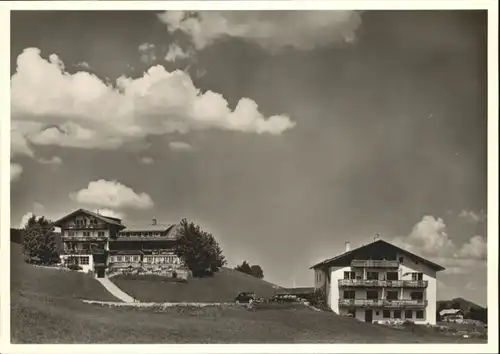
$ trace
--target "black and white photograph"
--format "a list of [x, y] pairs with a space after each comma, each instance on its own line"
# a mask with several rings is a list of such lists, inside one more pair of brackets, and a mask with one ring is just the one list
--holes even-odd
[[497, 25], [497, 4], [491, 1], [475, 6], [435, 8], [294, 8], [291, 0], [275, 9], [242, 1], [242, 7], [190, 6], [189, 2], [151, 2], [142, 9], [138, 1], [130, 8], [118, 1], [87, 8], [70, 1], [66, 5], [6, 7], [9, 33], [4, 54], [10, 69], [2, 126], [2, 159], [7, 158], [1, 171], [10, 171], [10, 182], [2, 181], [2, 233], [10, 232], [10, 241], [2, 237], [2, 310], [2, 345], [47, 344], [69, 345], [106, 344], [194, 344], [367, 345], [386, 344], [384, 352], [400, 351], [403, 344], [447, 344], [465, 352], [493, 352], [498, 349], [498, 253], [498, 219], [497, 189], [490, 189], [493, 167], [498, 178], [498, 121], [497, 100], [498, 72], [491, 69], [492, 14]]

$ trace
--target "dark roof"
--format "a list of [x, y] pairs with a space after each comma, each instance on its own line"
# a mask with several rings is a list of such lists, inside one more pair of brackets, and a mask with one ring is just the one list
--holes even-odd
[[175, 225], [169, 224], [150, 224], [148, 225], [137, 225], [127, 226], [126, 229], [125, 229], [120, 232], [163, 232], [167, 231]]
[[324, 266], [328, 266], [334, 263], [340, 263], [344, 260], [350, 259], [357, 253], [368, 248], [376, 245], [380, 245], [392, 248], [397, 251], [400, 252], [425, 264], [437, 271], [441, 271], [445, 269], [445, 268], [437, 264], [419, 256], [383, 240], [378, 240], [368, 244], [354, 249], [343, 253], [339, 255], [332, 258], [327, 259], [310, 267], [310, 269], [315, 269]]
[[122, 228], [126, 227], [121, 223], [120, 219], [107, 217], [93, 212], [85, 209], [79, 209], [61, 218], [52, 224], [56, 226], [60, 226], [62, 222], [71, 217], [79, 213], [83, 213], [94, 217], [106, 223], [122, 227]]
[[113, 242], [145, 242], [150, 241], [154, 242], [161, 241], [169, 241], [176, 240], [176, 238], [174, 237], [170, 237], [168, 235], [164, 236], [144, 237], [133, 236], [127, 237], [121, 236], [115, 239], [111, 239], [108, 241]]

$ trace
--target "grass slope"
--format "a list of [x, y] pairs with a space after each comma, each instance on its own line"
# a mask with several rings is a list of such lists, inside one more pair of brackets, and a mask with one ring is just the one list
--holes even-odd
[[161, 312], [153, 309], [127, 308], [116, 308], [82, 303], [79, 298], [90, 298], [96, 300], [113, 300], [96, 281], [82, 274], [33, 267], [23, 263], [19, 247], [12, 246], [11, 330], [11, 343], [56, 343], [76, 344], [99, 343], [142, 343], [147, 344], [156, 343], [440, 343], [449, 342], [470, 343], [474, 341], [440, 335], [427, 329], [399, 330], [359, 322], [355, 320], [325, 312], [316, 312], [304, 307], [290, 310], [274, 309], [252, 311], [245, 308], [209, 308], [199, 309], [171, 308]]
[[223, 268], [212, 277], [202, 278], [193, 278], [189, 279], [188, 283], [181, 283], [169, 281], [165, 278], [157, 276], [132, 276], [120, 275], [116, 276], [111, 279], [117, 286], [130, 295], [141, 301], [150, 302], [232, 302], [239, 293], [245, 291], [254, 292], [261, 297], [268, 298], [278, 291], [280, 287], [247, 274], [228, 268]]

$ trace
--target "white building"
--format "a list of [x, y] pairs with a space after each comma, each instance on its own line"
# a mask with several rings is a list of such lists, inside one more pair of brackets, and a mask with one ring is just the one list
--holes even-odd
[[381, 239], [350, 251], [349, 242], [343, 254], [316, 264], [310, 268], [315, 270], [315, 289], [322, 289], [326, 295], [326, 302], [333, 312], [342, 315], [351, 315], [357, 319], [367, 322], [395, 319], [410, 320], [416, 323], [436, 324], [436, 273], [445, 269], [443, 267], [389, 243]]

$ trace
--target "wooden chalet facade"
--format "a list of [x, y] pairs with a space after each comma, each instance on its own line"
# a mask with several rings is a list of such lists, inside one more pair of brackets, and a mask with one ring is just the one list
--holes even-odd
[[158, 224], [154, 218], [150, 225], [127, 228], [120, 219], [106, 216], [83, 209], [79, 209], [56, 221], [54, 225], [61, 228], [62, 249], [60, 253], [61, 262], [66, 265], [75, 264], [80, 266], [84, 272], [92, 271], [99, 277], [104, 277], [107, 273], [118, 270], [136, 268], [141, 268], [147, 271], [171, 271], [182, 268], [182, 261], [174, 254], [173, 249], [178, 236], [179, 224], [170, 225]]

